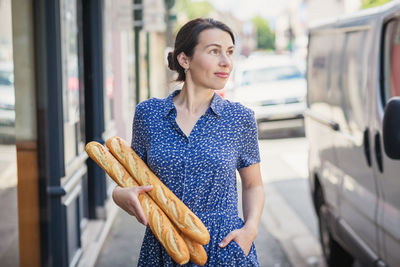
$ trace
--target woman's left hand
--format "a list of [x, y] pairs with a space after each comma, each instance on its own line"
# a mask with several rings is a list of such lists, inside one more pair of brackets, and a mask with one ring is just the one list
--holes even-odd
[[252, 244], [255, 239], [257, 235], [256, 231], [253, 230], [244, 226], [243, 228], [238, 229], [234, 230], [227, 235], [221, 242], [219, 245], [222, 248], [227, 246], [232, 240], [236, 242], [242, 249], [247, 257], [248, 253], [249, 254]]

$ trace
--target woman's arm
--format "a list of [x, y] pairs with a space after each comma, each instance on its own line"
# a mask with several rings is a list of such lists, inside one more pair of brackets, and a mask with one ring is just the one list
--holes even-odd
[[224, 247], [230, 243], [233, 240], [242, 248], [246, 255], [248, 255], [252, 244], [258, 233], [258, 226], [264, 205], [264, 201], [265, 197], [260, 168], [260, 164], [256, 163], [248, 167], [243, 168], [239, 170], [242, 183], [242, 203], [245, 225], [240, 229], [235, 230], [228, 234], [221, 243], [220, 246]]
[[254, 240], [257, 235], [258, 231], [258, 226], [264, 205], [264, 201], [265, 197], [260, 168], [260, 164], [258, 163], [245, 168], [242, 168], [239, 172], [241, 177], [242, 183], [242, 202], [243, 214], [245, 223], [244, 228], [247, 228], [250, 232], [254, 230]]

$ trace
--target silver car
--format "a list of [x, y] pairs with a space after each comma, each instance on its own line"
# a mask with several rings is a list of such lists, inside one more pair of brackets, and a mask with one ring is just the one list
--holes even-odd
[[[283, 55], [270, 55], [266, 56], [259, 56], [247, 59], [239, 64], [234, 72], [233, 83], [233, 88], [227, 92], [227, 98], [231, 100], [240, 102], [254, 111], [257, 122], [276, 122], [281, 121], [296, 120], [301, 122], [295, 125], [302, 127], [303, 119], [303, 113], [306, 107], [305, 99], [306, 93], [306, 81], [304, 75], [291, 57]], [[285, 127], [284, 124], [277, 124], [278, 128]]]

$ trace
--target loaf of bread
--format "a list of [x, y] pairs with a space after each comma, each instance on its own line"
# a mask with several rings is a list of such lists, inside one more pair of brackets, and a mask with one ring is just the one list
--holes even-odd
[[[149, 224], [150, 228], [156, 237], [164, 247], [174, 261], [181, 265], [187, 263], [189, 260], [190, 256], [188, 247], [180, 234], [162, 210], [157, 205], [146, 193], [139, 194], [139, 200]], [[103, 145], [96, 142], [91, 142], [86, 145], [86, 152], [119, 186], [126, 187], [139, 186], [136, 181], [132, 178], [126, 170]]]
[[194, 263], [200, 266], [204, 265], [207, 261], [207, 254], [203, 246], [200, 244], [192, 240], [188, 237], [186, 235], [182, 234], [182, 237], [186, 243], [188, 247], [190, 256], [190, 260]]
[[148, 167], [129, 145], [122, 139], [118, 137], [112, 137], [105, 142], [110, 151], [125, 167], [131, 175], [141, 185], [153, 185], [153, 189], [148, 193], [152, 198], [167, 215], [182, 233], [191, 239], [203, 245], [207, 244], [210, 239], [209, 233], [207, 229], [200, 219], [166, 186], [161, 181]]

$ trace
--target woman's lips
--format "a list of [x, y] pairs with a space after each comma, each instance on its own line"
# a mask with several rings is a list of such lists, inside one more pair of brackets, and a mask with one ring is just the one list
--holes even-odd
[[229, 73], [221, 72], [217, 72], [214, 74], [218, 77], [223, 78], [228, 78], [229, 77]]

